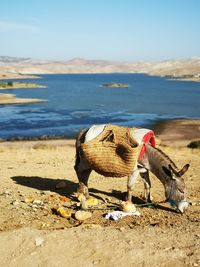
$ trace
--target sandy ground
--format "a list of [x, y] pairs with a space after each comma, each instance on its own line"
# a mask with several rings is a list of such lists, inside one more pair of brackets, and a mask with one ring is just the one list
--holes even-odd
[[[130, 266], [200, 266], [200, 179], [199, 175], [200, 169], [199, 161], [200, 157], [200, 149], [189, 149], [182, 143], [176, 143], [176, 137], [166, 145], [163, 131], [159, 130], [161, 142], [160, 148], [165, 152], [181, 167], [187, 163], [192, 164], [185, 178], [190, 205], [185, 214], [181, 215], [172, 210], [164, 201], [164, 193], [162, 184], [152, 175], [152, 190], [154, 201], [159, 204], [156, 208], [142, 207], [143, 183], [139, 180], [134, 190], [133, 202], [137, 205], [137, 210], [142, 214], [138, 216], [129, 216], [117, 221], [106, 220], [104, 215], [115, 208], [123, 198], [126, 190], [126, 178], [106, 178], [92, 172], [89, 182], [90, 191], [92, 196], [99, 200], [99, 204], [91, 209], [92, 217], [83, 222], [76, 220], [73, 214], [79, 209], [75, 195], [77, 187], [77, 179], [73, 169], [75, 153], [74, 140], [4, 142], [0, 143], [0, 234], [0, 266], [107, 266], [119, 266], [123, 265]], [[55, 209], [60, 206], [72, 211], [72, 217], [67, 219], [55, 214]], [[65, 188], [57, 189], [56, 185], [64, 181]], [[177, 133], [180, 131], [177, 122]], [[189, 127], [186, 123], [184, 130]]]

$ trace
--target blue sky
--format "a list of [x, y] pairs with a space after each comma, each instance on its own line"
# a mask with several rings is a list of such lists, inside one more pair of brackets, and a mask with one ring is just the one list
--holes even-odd
[[29, 57], [41, 59], [48, 59], [67, 60], [72, 58], [79, 57], [90, 59], [98, 59], [126, 61], [179, 59], [183, 58], [200, 57], [200, 0], [0, 0], [0, 55], [24, 57]]

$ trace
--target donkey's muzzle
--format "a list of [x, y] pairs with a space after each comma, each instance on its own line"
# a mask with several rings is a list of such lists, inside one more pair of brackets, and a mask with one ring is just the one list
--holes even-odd
[[178, 203], [177, 207], [180, 212], [182, 213], [187, 209], [189, 204], [188, 203], [186, 200], [183, 200], [179, 202]]

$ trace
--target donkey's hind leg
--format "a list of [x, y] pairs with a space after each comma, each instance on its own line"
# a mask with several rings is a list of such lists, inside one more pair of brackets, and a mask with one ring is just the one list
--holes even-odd
[[89, 197], [88, 184], [88, 182], [89, 176], [92, 170], [89, 165], [87, 161], [77, 156], [76, 161], [74, 168], [76, 172], [79, 182], [79, 186], [77, 192], [78, 195], [82, 194], [87, 198]]
[[150, 202], [152, 201], [151, 192], [150, 193], [151, 187], [151, 182], [149, 176], [149, 171], [147, 170], [144, 172], [140, 172], [140, 175], [143, 180], [144, 184], [144, 198], [146, 202]]

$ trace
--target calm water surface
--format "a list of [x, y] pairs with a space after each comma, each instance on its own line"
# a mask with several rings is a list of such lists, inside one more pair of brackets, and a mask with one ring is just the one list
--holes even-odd
[[[51, 137], [72, 137], [76, 136], [79, 130], [93, 124], [110, 123], [131, 126], [152, 127], [157, 121], [176, 118], [200, 118], [200, 83], [179, 81], [173, 81], [158, 77], [152, 77], [141, 74], [65, 74], [61, 75], [42, 75], [40, 79], [35, 80], [27, 79], [22, 81], [33, 82], [48, 86], [46, 88], [7, 90], [3, 92], [8, 93], [13, 93], [20, 97], [47, 99], [49, 102], [41, 103], [10, 105], [0, 106], [0, 139], [30, 138], [46, 136]], [[110, 82], [125, 83], [130, 84], [129, 88], [102, 88], [101, 84]]]

